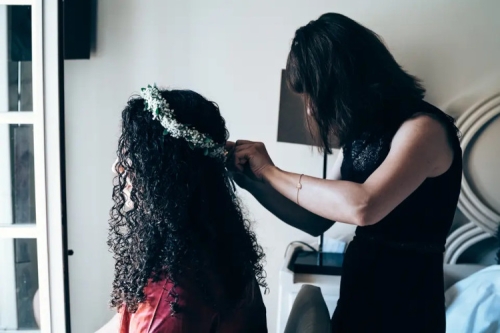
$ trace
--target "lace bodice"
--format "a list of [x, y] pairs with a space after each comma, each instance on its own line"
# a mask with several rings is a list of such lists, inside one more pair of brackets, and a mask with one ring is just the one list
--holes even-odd
[[[462, 155], [458, 139], [448, 118], [445, 114], [426, 103], [428, 109], [426, 112], [441, 120], [450, 127], [450, 136], [455, 152], [454, 160], [449, 170], [439, 177], [426, 179], [422, 185], [387, 216], [375, 225], [357, 228], [356, 235], [372, 239], [395, 246], [406, 246], [427, 249], [437, 252], [444, 250], [445, 240], [452, 223], [455, 212], [459, 194], [462, 171]], [[387, 131], [377, 135], [365, 133], [343, 147], [344, 160], [341, 168], [342, 178], [345, 180], [362, 183], [381, 165], [389, 153], [392, 139], [395, 134]]]

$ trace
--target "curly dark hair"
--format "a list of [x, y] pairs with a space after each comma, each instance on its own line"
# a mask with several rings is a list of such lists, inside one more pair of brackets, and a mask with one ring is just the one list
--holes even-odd
[[[267, 290], [263, 265], [264, 253], [251, 229], [251, 223], [244, 215], [230, 174], [221, 160], [204, 155], [203, 151], [191, 148], [185, 140], [163, 135], [163, 129], [159, 121], [152, 119], [152, 114], [144, 110], [144, 99], [132, 96], [122, 113], [122, 131], [118, 144], [116, 170], [113, 192], [114, 205], [111, 210], [108, 243], [116, 262], [111, 303], [112, 307], [119, 308], [125, 305], [128, 311], [135, 312], [139, 303], [145, 300], [144, 288], [149, 282], [167, 279], [180, 286], [187, 277], [194, 279], [189, 285], [198, 287], [215, 307], [231, 306], [245, 297], [244, 293], [249, 284], [256, 279], [259, 285]], [[217, 143], [224, 145], [228, 137], [228, 132], [217, 105], [192, 91], [176, 90], [162, 90], [161, 94], [169, 103], [178, 121], [208, 135]], [[124, 192], [128, 180], [132, 186], [130, 197], [132, 208], [126, 209], [127, 198]], [[224, 288], [222, 301], [213, 291], [214, 287], [209, 284], [214, 281]]]

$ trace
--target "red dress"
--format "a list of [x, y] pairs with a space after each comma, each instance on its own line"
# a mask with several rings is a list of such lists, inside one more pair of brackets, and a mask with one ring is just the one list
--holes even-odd
[[140, 304], [136, 312], [121, 311], [122, 315], [120, 333], [198, 333], [231, 333], [235, 332], [242, 333], [267, 333], [266, 313], [259, 287], [249, 288], [254, 291], [229, 315], [223, 315], [207, 305], [203, 295], [198, 292], [193, 293], [189, 292], [190, 288], [183, 289], [178, 284], [175, 288], [175, 293], [178, 297], [177, 303], [180, 310], [173, 315], [171, 304], [174, 299], [171, 293], [173, 285], [170, 281], [162, 280], [162, 281], [148, 284], [145, 289], [146, 300]]

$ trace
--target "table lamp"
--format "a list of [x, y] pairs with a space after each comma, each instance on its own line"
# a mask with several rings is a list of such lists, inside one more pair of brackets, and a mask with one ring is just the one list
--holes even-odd
[[[279, 112], [278, 129], [277, 142], [300, 144], [312, 146], [316, 145], [307, 127], [305, 106], [302, 98], [288, 87], [285, 76], [285, 70], [281, 71], [281, 82]], [[339, 274], [343, 256], [343, 254], [335, 253], [326, 253], [322, 251], [324, 236], [323, 234], [319, 236], [318, 245], [318, 252], [311, 252], [309, 251], [301, 253], [297, 256], [292, 256], [292, 268], [296, 273], [329, 274], [335, 275]], [[323, 179], [326, 179], [327, 171], [327, 152], [325, 151], [323, 157]]]

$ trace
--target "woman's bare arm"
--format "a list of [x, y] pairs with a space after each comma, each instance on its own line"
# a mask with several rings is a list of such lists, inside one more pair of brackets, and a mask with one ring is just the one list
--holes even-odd
[[[314, 236], [318, 236], [330, 228], [334, 222], [319, 216], [301, 207], [294, 202], [285, 197], [268, 184], [258, 181], [253, 180], [241, 173], [235, 173], [234, 177], [237, 184], [248, 191], [268, 210], [284, 222], [290, 225]], [[337, 180], [341, 178], [340, 168], [344, 157], [341, 150], [336, 160], [328, 175], [328, 179]]]
[[[380, 167], [362, 184], [339, 180], [325, 180], [306, 176], [302, 177], [302, 188], [299, 195], [302, 207], [326, 219], [362, 226], [374, 224], [381, 220], [421, 185], [425, 179], [438, 176], [446, 171], [451, 165], [453, 158], [453, 152], [445, 128], [436, 120], [427, 116], [421, 116], [404, 123], [393, 138], [390, 152]], [[268, 184], [284, 196], [293, 201], [296, 196], [296, 185], [300, 175], [283, 171], [271, 165], [262, 169], [262, 176]], [[242, 150], [238, 154], [252, 154]]]

